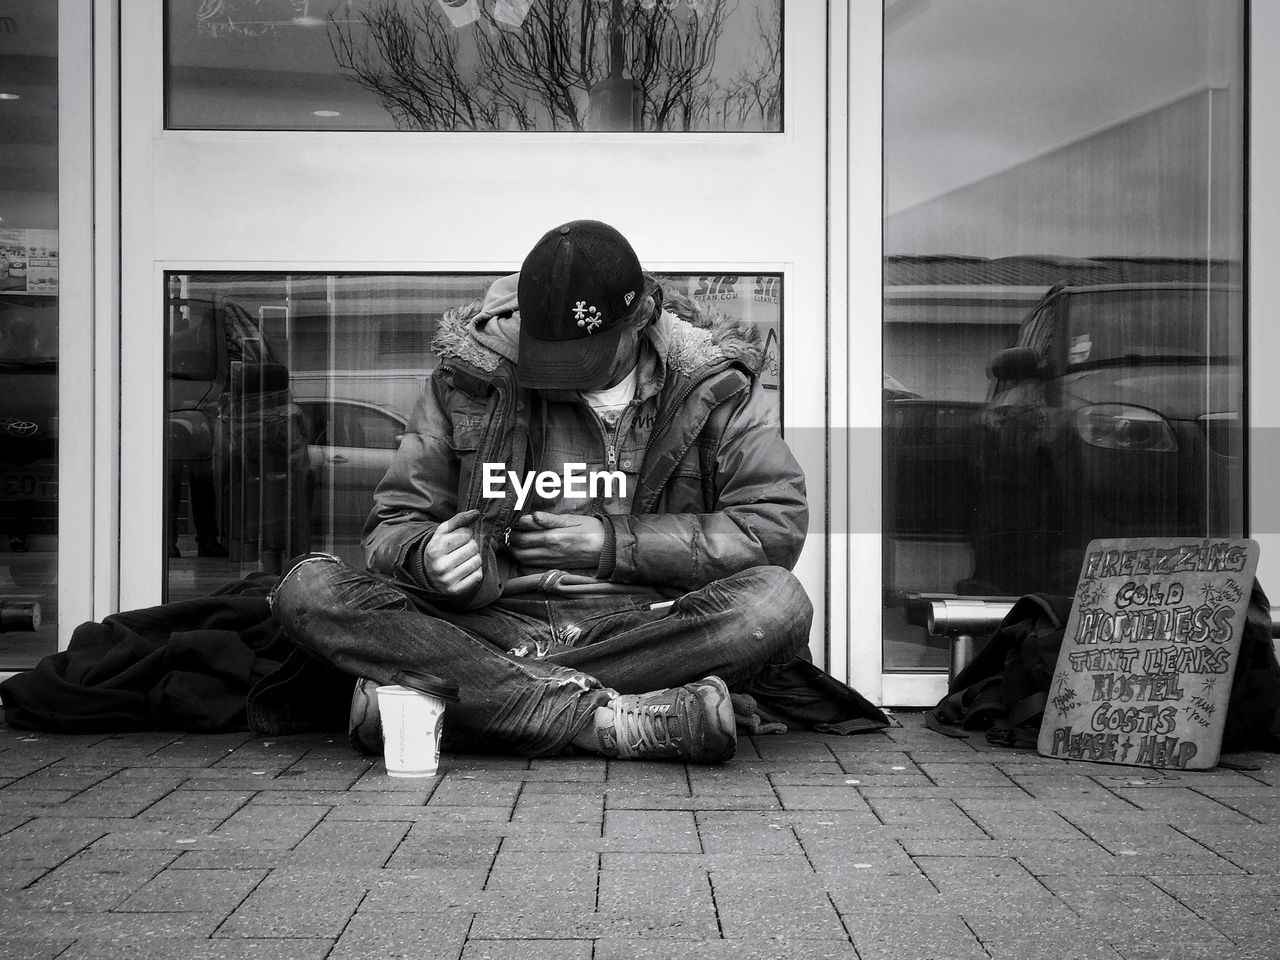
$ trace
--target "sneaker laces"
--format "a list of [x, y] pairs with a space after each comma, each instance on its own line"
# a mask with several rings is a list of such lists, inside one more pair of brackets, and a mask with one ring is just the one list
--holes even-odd
[[672, 714], [673, 704], [647, 704], [632, 702], [621, 704], [616, 700], [611, 706], [615, 713], [615, 725], [620, 733], [620, 744], [630, 755], [647, 751], [676, 750], [680, 747], [678, 741], [672, 734], [672, 723], [668, 722], [676, 719]]

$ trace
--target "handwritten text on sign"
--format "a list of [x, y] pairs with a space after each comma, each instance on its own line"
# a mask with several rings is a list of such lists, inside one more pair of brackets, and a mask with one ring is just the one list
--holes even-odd
[[1039, 738], [1039, 751], [1045, 756], [1156, 767], [1205, 769], [1217, 764], [1229, 694], [1258, 557], [1258, 546], [1250, 540], [1147, 539], [1095, 540], [1088, 549], [1054, 675]]

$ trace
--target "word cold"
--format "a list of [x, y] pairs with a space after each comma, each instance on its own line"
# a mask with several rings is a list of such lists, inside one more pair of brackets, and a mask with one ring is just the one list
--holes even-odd
[[516, 510], [523, 509], [531, 490], [544, 499], [550, 500], [559, 496], [567, 499], [610, 498], [616, 496], [626, 499], [627, 476], [620, 471], [586, 471], [586, 463], [564, 463], [562, 474], [551, 471], [530, 472], [522, 476], [513, 471], [505, 470], [505, 463], [488, 463], [483, 464], [483, 496], [488, 499], [503, 499], [506, 495], [504, 487], [508, 479], [516, 494]]

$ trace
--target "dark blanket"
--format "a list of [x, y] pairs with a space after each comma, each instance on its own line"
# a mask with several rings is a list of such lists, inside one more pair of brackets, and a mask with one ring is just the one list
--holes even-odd
[[[44, 658], [32, 669], [0, 684], [6, 724], [15, 728], [74, 733], [104, 733], [152, 729], [211, 732], [249, 729], [271, 735], [340, 728], [346, 719], [352, 679], [289, 640], [272, 616], [266, 598], [278, 578], [256, 573], [205, 598], [175, 602], [109, 616], [102, 623], [87, 622], [75, 629], [67, 650]], [[746, 692], [754, 698], [758, 723], [842, 734], [864, 732], [889, 726], [887, 717], [860, 694], [799, 657], [756, 678]]]
[[72, 733], [95, 733], [155, 729], [209, 732], [246, 729], [246, 697], [253, 684], [278, 668], [295, 646], [281, 632], [265, 600], [276, 578], [259, 574], [225, 587], [211, 597], [180, 601], [110, 616], [101, 622], [86, 622], [75, 629], [67, 650], [44, 658], [35, 667], [0, 684], [6, 722], [12, 727]]
[[747, 683], [744, 691], [754, 698], [761, 721], [793, 729], [813, 730], [817, 732], [844, 735], [874, 731], [891, 726], [887, 715], [855, 690], [814, 665], [806, 651], [785, 665], [766, 669]]

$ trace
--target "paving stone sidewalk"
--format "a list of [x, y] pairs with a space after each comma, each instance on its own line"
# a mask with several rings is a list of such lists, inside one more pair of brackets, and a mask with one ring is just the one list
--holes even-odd
[[485, 755], [447, 755], [441, 778], [399, 781], [349, 749], [342, 737], [145, 734], [74, 738], [0, 728], [0, 956], [17, 960], [423, 958], [446, 960], [741, 960], [1047, 958], [1150, 960], [1276, 958], [1280, 951], [1280, 756], [1234, 753], [1214, 772], [1179, 772], [1065, 762], [929, 732], [919, 713], [904, 713], [897, 729], [849, 738], [798, 734], [742, 741], [737, 759], [719, 768], [568, 757], [529, 761]]

